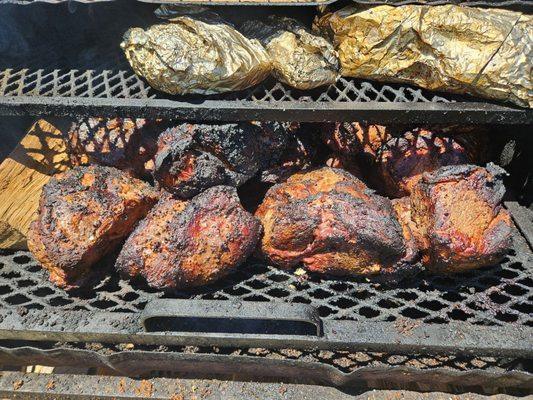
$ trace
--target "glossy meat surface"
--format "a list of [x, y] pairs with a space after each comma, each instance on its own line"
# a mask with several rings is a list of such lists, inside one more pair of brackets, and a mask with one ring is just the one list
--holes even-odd
[[158, 140], [158, 149], [155, 159], [155, 168], [154, 177], [162, 187], [181, 198], [191, 198], [206, 189], [218, 185], [240, 186], [260, 170], [268, 167], [279, 160], [281, 155], [287, 146], [288, 136], [284, 127], [277, 123], [257, 123], [244, 122], [227, 124], [181, 124], [162, 133]]
[[276, 185], [270, 189], [256, 213], [263, 223], [264, 233], [260, 248], [261, 254], [270, 262], [283, 268], [291, 268], [301, 263], [311, 271], [340, 275], [366, 275], [391, 272], [406, 260], [407, 249], [401, 226], [395, 217], [390, 200], [375, 194], [361, 181], [345, 171], [325, 167], [311, 172], [293, 175], [285, 183]]
[[157, 199], [158, 193], [146, 183], [131, 177], [115, 168], [100, 166], [75, 167], [75, 168], [53, 178], [45, 185], [40, 200], [38, 217], [31, 225], [28, 235], [28, 247], [39, 262], [50, 271], [50, 279], [59, 287], [72, 288], [80, 286], [89, 278], [92, 266], [104, 256], [116, 248], [133, 229], [136, 223], [146, 215]]
[[412, 230], [423, 253], [423, 261], [432, 272], [455, 272], [477, 268], [498, 262], [510, 248], [512, 224], [510, 214], [501, 204], [505, 191], [503, 183], [504, 170], [493, 164], [488, 164], [486, 168], [471, 165], [447, 166], [431, 173], [423, 174], [422, 179], [416, 184], [410, 197], [410, 216]]
[[164, 196], [135, 230], [127, 240], [116, 262], [116, 268], [123, 275], [128, 277], [143, 276], [150, 286], [159, 289], [179, 289], [208, 284], [233, 271], [252, 253], [261, 234], [261, 223], [252, 215], [242, 208], [235, 188], [226, 186], [217, 186], [209, 189], [187, 202], [175, 199], [168, 195]]
[[135, 176], [145, 176], [149, 174], [151, 167], [151, 161], [157, 149], [157, 135], [163, 128], [161, 123], [144, 119], [116, 118], [104, 118], [90, 117], [83, 118], [72, 124], [66, 139], [67, 146], [72, 164], [77, 165], [95, 164], [109, 166], [124, 170]]

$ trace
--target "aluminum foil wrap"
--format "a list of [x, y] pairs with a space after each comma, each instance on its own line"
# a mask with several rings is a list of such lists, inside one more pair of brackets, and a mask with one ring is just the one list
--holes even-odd
[[271, 16], [266, 23], [259, 21], [249, 21], [243, 24], [241, 31], [249, 38], [258, 39], [267, 50], [273, 65], [273, 74], [278, 80], [298, 89], [310, 89], [335, 83], [339, 76], [339, 63], [336, 52], [330, 42], [322, 37], [314, 34], [293, 19], [288, 18]]
[[267, 53], [260, 43], [254, 40], [249, 40], [229, 25], [219, 21], [209, 21], [186, 16], [178, 16], [167, 23], [154, 25], [145, 30], [138, 28], [132, 28], [125, 33], [121, 46], [135, 73], [145, 78], [153, 88], [172, 94], [213, 94], [244, 89], [259, 83], [268, 76], [271, 70], [271, 64]]
[[485, 9], [446, 5], [439, 6], [409, 5], [397, 7], [385, 5], [362, 9], [351, 5], [336, 12], [326, 14], [316, 19], [314, 27], [323, 33], [330, 35], [339, 54], [342, 75], [388, 82], [400, 82], [414, 84], [427, 89], [471, 94], [494, 99], [508, 101], [526, 107], [533, 107], [532, 63], [533, 57], [533, 16], [501, 9]]

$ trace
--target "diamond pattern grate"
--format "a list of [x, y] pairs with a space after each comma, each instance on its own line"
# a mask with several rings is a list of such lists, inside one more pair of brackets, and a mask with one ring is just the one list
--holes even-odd
[[[0, 96], [33, 96], [56, 97], [105, 98], [140, 99], [155, 98], [173, 98], [187, 101], [199, 98], [192, 96], [168, 96], [151, 88], [130, 70], [81, 70], [7, 69], [0, 72]], [[249, 101], [284, 102], [367, 102], [371, 101], [386, 102], [446, 102], [455, 101], [460, 97], [452, 95], [444, 97], [419, 89], [397, 85], [381, 85], [364, 81], [340, 78], [334, 86], [305, 92], [293, 89], [271, 79], [257, 86], [241, 92], [212, 96], [204, 96], [200, 98]]]
[[494, 325], [513, 324], [533, 326], [533, 256], [525, 240], [517, 233], [514, 238], [514, 249], [500, 265], [489, 267], [455, 276], [420, 276], [398, 287], [389, 288], [367, 279], [349, 279], [327, 278], [312, 274], [299, 274], [252, 262], [245, 265], [238, 272], [211, 286], [170, 294], [153, 290], [140, 283], [123, 281], [115, 274], [102, 279], [91, 291], [68, 293], [49, 283], [47, 274], [27, 251], [0, 252], [0, 307], [20, 306], [39, 309], [51, 307], [67, 310], [99, 310], [133, 312], [141, 310], [149, 300], [161, 297], [223, 300], [240, 299], [246, 301], [280, 301], [309, 304], [317, 308], [323, 318], [357, 320], [394, 321], [401, 326], [416, 323], [446, 323], [450, 321], [465, 321], [480, 325]]

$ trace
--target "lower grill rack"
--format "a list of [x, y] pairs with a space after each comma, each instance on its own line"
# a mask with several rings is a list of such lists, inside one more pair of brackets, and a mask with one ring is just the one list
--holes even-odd
[[133, 313], [142, 311], [149, 301], [163, 298], [274, 303], [278, 302], [308, 305], [316, 309], [320, 318], [328, 320], [373, 321], [414, 324], [435, 324], [444, 325], [451, 322], [466, 322], [475, 325], [533, 327], [531, 297], [533, 293], [533, 255], [527, 242], [518, 230], [514, 230], [512, 250], [500, 264], [453, 276], [419, 276], [392, 288], [367, 279], [342, 279], [309, 273], [301, 275], [252, 261], [240, 268], [238, 272], [212, 285], [196, 289], [168, 294], [151, 289], [141, 282], [130, 282], [120, 279], [116, 273], [105, 277], [92, 290], [68, 292], [58, 288], [49, 282], [47, 274], [27, 251], [0, 251], [0, 308], [22, 307], [28, 310], [42, 310], [52, 313], [59, 310], [98, 311]]
[[104, 277], [92, 290], [66, 292], [49, 283], [47, 274], [27, 251], [1, 251], [0, 259], [0, 362], [5, 365], [86, 365], [124, 376], [153, 376], [155, 371], [184, 375], [226, 378], [227, 372], [246, 380], [262, 380], [340, 386], [362, 386], [374, 389], [395, 387], [419, 390], [472, 391], [487, 393], [505, 392], [523, 394], [533, 391], [533, 376], [528, 366], [533, 356], [532, 291], [533, 254], [529, 243], [529, 214], [513, 202], [508, 207], [519, 228], [513, 230], [513, 248], [500, 264], [453, 276], [420, 275], [396, 287], [389, 287], [366, 278], [346, 279], [285, 271], [251, 261], [236, 273], [210, 286], [169, 294], [150, 289], [141, 282], [126, 282], [114, 274]]

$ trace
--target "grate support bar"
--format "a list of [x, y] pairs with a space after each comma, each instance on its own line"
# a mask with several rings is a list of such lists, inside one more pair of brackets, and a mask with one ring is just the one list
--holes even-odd
[[212, 380], [156, 378], [148, 380], [140, 380], [123, 377], [76, 375], [63, 375], [31, 374], [15, 372], [1, 372], [0, 377], [0, 395], [16, 399], [23, 399], [34, 400], [38, 399], [91, 400], [126, 400], [141, 399], [168, 400], [196, 398], [207, 399], [231, 399], [253, 398], [269, 400], [286, 399], [303, 399], [322, 398], [334, 400], [347, 400], [355, 398], [335, 388], [314, 385], [292, 384], [261, 382], [245, 382]]
[[[394, 323], [384, 322], [365, 322], [334, 320], [322, 320], [323, 331], [322, 335], [267, 334], [252, 331], [245, 333], [206, 331], [171, 332], [167, 331], [148, 332], [142, 327], [143, 318], [137, 313], [57, 311], [53, 314], [38, 310], [25, 310], [19, 313], [13, 309], [0, 310], [0, 339], [13, 340], [77, 342], [129, 343], [153, 345], [285, 348], [288, 342], [294, 349], [313, 349], [388, 352], [399, 354], [469, 354], [479, 356], [514, 357], [533, 358], [533, 328], [524, 326], [502, 327], [492, 327], [480, 326], [473, 329], [471, 324], [464, 323], [434, 324], [430, 325], [399, 320]], [[229, 306], [214, 300], [202, 303], [203, 308], [210, 307], [212, 311]], [[189, 304], [192, 309], [201, 307], [193, 300], [172, 300], [183, 305]], [[244, 305], [240, 302], [231, 302], [236, 311]], [[254, 305], [248, 301], [245, 307], [249, 309]]]
[[332, 121], [361, 121], [384, 124], [442, 124], [446, 123], [483, 124], [533, 124], [533, 110], [515, 108], [480, 102], [437, 102], [433, 103], [399, 102], [382, 102], [374, 101], [354, 103], [340, 102], [300, 102], [296, 101], [275, 103], [264, 101], [251, 101], [205, 100], [196, 102], [188, 102], [163, 99], [79, 98], [73, 97], [5, 96], [0, 98], [0, 115], [11, 116], [92, 116], [97, 115], [111, 117], [119, 116], [212, 121], [232, 121], [265, 120], [313, 122]]

